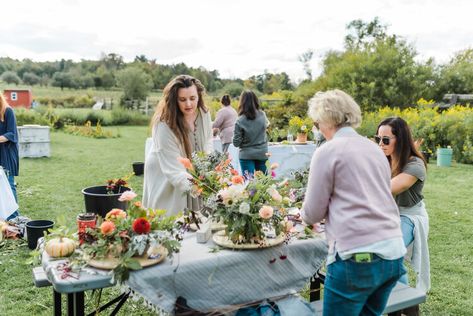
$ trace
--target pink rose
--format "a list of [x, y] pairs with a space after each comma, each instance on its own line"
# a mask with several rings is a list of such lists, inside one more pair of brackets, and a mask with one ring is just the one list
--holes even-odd
[[259, 213], [260, 217], [264, 219], [268, 219], [272, 217], [273, 215], [273, 208], [271, 206], [267, 206], [265, 205], [260, 208]]
[[122, 193], [118, 200], [122, 202], [126, 201], [130, 201], [134, 199], [137, 195], [136, 193], [130, 190]]

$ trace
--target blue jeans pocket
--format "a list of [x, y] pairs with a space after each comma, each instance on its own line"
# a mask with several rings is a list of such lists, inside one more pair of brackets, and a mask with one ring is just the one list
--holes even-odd
[[346, 260], [345, 263], [347, 265], [346, 269], [348, 286], [353, 289], [362, 289], [372, 287], [377, 284], [377, 280], [379, 276], [384, 274], [384, 266], [380, 257], [373, 255], [371, 262], [356, 262], [353, 257]]

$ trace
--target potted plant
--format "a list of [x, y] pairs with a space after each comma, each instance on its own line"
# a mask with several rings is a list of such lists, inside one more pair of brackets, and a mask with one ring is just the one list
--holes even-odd
[[285, 219], [286, 209], [291, 206], [291, 201], [287, 195], [288, 191], [287, 182], [279, 183], [269, 174], [264, 174], [260, 172], [256, 172], [253, 177], [244, 178], [234, 170], [227, 159], [217, 161], [210, 159], [203, 152], [193, 156], [192, 162], [186, 158], [180, 158], [180, 161], [192, 176], [192, 181], [191, 195], [202, 197], [204, 206], [202, 210], [203, 214], [211, 217], [216, 221], [222, 221], [226, 226], [224, 233], [214, 235], [214, 241], [222, 246], [232, 248], [258, 248], [272, 246], [284, 241], [285, 235], [290, 225]]
[[106, 185], [95, 186], [84, 188], [82, 192], [84, 196], [85, 208], [87, 212], [96, 214], [103, 217], [112, 209], [116, 208], [125, 209], [127, 208], [127, 201], [120, 201], [119, 198], [123, 192], [131, 190], [127, 187], [129, 176], [123, 178], [107, 180]]
[[310, 130], [311, 122], [311, 120], [307, 118], [303, 119], [298, 116], [295, 116], [290, 119], [289, 124], [289, 131], [290, 131], [292, 135], [297, 135], [297, 137], [296, 141], [299, 143], [306, 143], [307, 141], [307, 135]]

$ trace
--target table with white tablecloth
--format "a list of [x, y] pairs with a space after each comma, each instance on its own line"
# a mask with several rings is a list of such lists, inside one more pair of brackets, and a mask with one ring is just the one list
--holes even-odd
[[[302, 170], [309, 167], [311, 159], [316, 147], [313, 143], [309, 142], [304, 144], [290, 143], [288, 144], [276, 143], [268, 145], [268, 150], [270, 155], [269, 160], [270, 164], [275, 162], [279, 164], [279, 168], [275, 170], [277, 177], [289, 177], [293, 171]], [[231, 144], [228, 150], [234, 168], [241, 174], [241, 170], [239, 160], [239, 149], [235, 147]], [[223, 149], [219, 138], [214, 138], [213, 144], [215, 150], [220, 151]], [[152, 142], [152, 138], [148, 138], [146, 141], [145, 152], [145, 157], [146, 157], [151, 147]]]
[[0, 165], [0, 219], [4, 220], [14, 213], [18, 208], [18, 206], [15, 200], [13, 193], [9, 184], [8, 179], [2, 167]]
[[[280, 165], [275, 171], [277, 177], [287, 177], [291, 176], [291, 172], [308, 168], [310, 164], [311, 159], [316, 147], [313, 143], [308, 142], [304, 144], [290, 143], [286, 144], [278, 143], [270, 143], [268, 147], [269, 157], [269, 161], [271, 164], [276, 162]], [[241, 170], [239, 160], [239, 148], [234, 147], [232, 143], [229, 147], [228, 152], [232, 160], [232, 164], [237, 171], [241, 174]], [[221, 151], [221, 143], [219, 139], [214, 139], [214, 149], [220, 151]]]

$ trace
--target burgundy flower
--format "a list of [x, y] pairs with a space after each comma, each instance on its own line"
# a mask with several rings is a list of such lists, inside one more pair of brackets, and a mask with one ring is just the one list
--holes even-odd
[[136, 219], [135, 219], [132, 225], [132, 228], [135, 233], [140, 234], [146, 234], [150, 232], [151, 226], [149, 222], [144, 218], [138, 218]]

